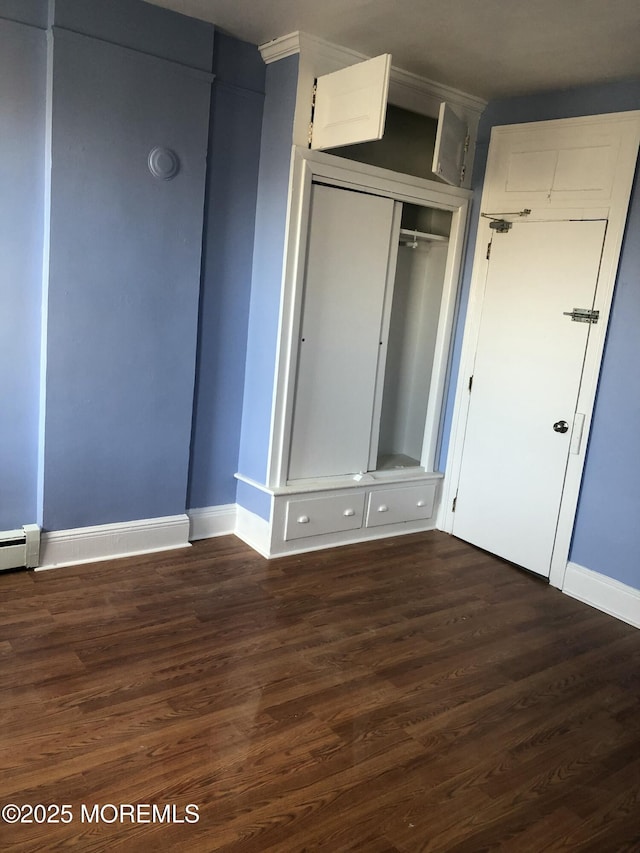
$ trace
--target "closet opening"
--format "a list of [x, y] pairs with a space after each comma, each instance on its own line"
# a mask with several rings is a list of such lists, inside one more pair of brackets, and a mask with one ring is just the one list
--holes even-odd
[[[425, 457], [425, 429], [430, 401], [435, 352], [441, 315], [452, 214], [448, 211], [403, 203], [393, 289], [382, 395], [378, 443], [371, 460], [373, 470], [384, 471], [434, 467]], [[439, 405], [439, 401], [433, 401], [432, 405]]]

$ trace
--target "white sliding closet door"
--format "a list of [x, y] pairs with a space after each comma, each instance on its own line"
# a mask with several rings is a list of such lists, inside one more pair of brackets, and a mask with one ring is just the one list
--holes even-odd
[[316, 184], [312, 188], [310, 228], [307, 249], [305, 283], [289, 468], [289, 480], [358, 473], [368, 468], [381, 327], [391, 240], [394, 200], [343, 189]]

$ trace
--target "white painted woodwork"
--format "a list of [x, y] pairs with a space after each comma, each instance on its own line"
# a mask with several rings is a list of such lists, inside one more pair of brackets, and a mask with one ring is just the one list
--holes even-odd
[[330, 532], [337, 532], [362, 528], [364, 512], [365, 492], [348, 493], [331, 497], [324, 496], [293, 499], [287, 502], [284, 539], [289, 540], [324, 534]]
[[[294, 32], [259, 46], [264, 63], [276, 62], [288, 56], [299, 55], [298, 81], [293, 134], [294, 145], [307, 147], [311, 106], [311, 94], [315, 78], [369, 59], [366, 54], [334, 44], [304, 32]], [[463, 186], [469, 187], [477, 128], [480, 116], [487, 105], [485, 100], [445, 85], [392, 66], [389, 87], [388, 102], [403, 109], [434, 118], [438, 118], [441, 102], [445, 101], [454, 107], [457, 113], [464, 118], [469, 127], [470, 145], [467, 157], [467, 170]]]
[[[563, 587], [573, 530], [606, 333], [640, 138], [640, 110], [618, 113], [497, 127], [493, 127], [481, 204], [482, 213], [523, 221], [510, 213], [529, 209], [528, 222], [562, 219], [583, 219], [606, 218], [607, 222], [598, 283], [593, 308], [600, 312], [599, 322], [590, 329], [575, 413], [585, 417], [576, 418], [557, 521], [549, 579], [554, 586]], [[452, 510], [463, 459], [467, 413], [472, 396], [468, 391], [468, 381], [473, 369], [479, 328], [484, 306], [483, 296], [487, 272], [486, 248], [492, 234], [487, 218], [479, 222], [466, 322], [454, 408], [449, 456], [438, 522], [441, 528], [452, 532], [456, 514]], [[594, 161], [591, 154], [580, 154], [581, 149], [608, 148], [615, 163], [607, 181], [602, 181], [607, 169], [595, 170], [599, 177], [595, 181], [591, 173]], [[525, 508], [530, 505], [528, 485], [524, 479], [510, 502], [520, 501]], [[548, 165], [550, 161], [564, 161], [557, 180]], [[576, 153], [579, 168], [569, 170], [571, 152]], [[536, 174], [535, 157], [541, 174]], [[584, 166], [591, 157], [591, 168]]]
[[[400, 483], [393, 479], [388, 481], [377, 471], [356, 483], [350, 478], [335, 479], [330, 488], [327, 480], [298, 482], [273, 490], [273, 509], [270, 526], [270, 541], [260, 540], [260, 553], [268, 557], [298, 553], [346, 544], [390, 537], [434, 528], [436, 504], [443, 475], [438, 473], [415, 473]], [[379, 515], [380, 521], [368, 527], [366, 521], [367, 510], [377, 502], [398, 508]], [[243, 521], [242, 538], [246, 540], [246, 526]]]
[[227, 504], [201, 508], [188, 509], [187, 513], [189, 520], [189, 538], [191, 542], [201, 539], [210, 538], [234, 533], [236, 528], [237, 510], [237, 504]]
[[311, 149], [322, 150], [340, 146], [381, 139], [384, 131], [391, 64], [391, 54], [385, 54], [317, 78]]
[[511, 211], [522, 207], [546, 209], [607, 205], [619, 190], [618, 182], [625, 177], [625, 160], [629, 154], [629, 142], [633, 146], [635, 113], [606, 115], [553, 122], [530, 123], [493, 129], [491, 145], [492, 154], [485, 179], [490, 183], [492, 210]]
[[[269, 545], [260, 534], [260, 552], [270, 557], [433, 528], [435, 524], [434, 510], [401, 503], [408, 516], [366, 527], [362, 518], [357, 528], [354, 515], [336, 512], [334, 500], [351, 500], [381, 490], [427, 485], [437, 498], [442, 475], [433, 469], [469, 197], [468, 191], [295, 147], [293, 154], [292, 181], [281, 307], [281, 323], [274, 393], [271, 450], [266, 484], [239, 478], [272, 497]], [[409, 213], [411, 224], [436, 234], [417, 234], [435, 244], [446, 257], [426, 421], [423, 414], [423, 457], [429, 460], [428, 472], [416, 467], [367, 471], [370, 445], [377, 441], [373, 434], [382, 397], [380, 380], [385, 361], [377, 353], [384, 350], [387, 318], [390, 318], [402, 209]], [[287, 521], [288, 501], [303, 497], [328, 499], [323, 532], [309, 533], [312, 514], [301, 512], [311, 520], [294, 521], [297, 532], [291, 539]], [[356, 258], [355, 270], [365, 263], [364, 286], [357, 285], [343, 256]], [[379, 216], [369, 210], [372, 205], [386, 211], [384, 228], [373, 227]], [[245, 540], [257, 541], [239, 514], [237, 522]], [[354, 455], [345, 461], [340, 455], [350, 442]], [[320, 206], [322, 226], [316, 230], [316, 214]], [[314, 324], [322, 341], [314, 341]], [[376, 328], [373, 337], [362, 331]]]
[[288, 479], [341, 475], [367, 470], [382, 320], [394, 203], [391, 199], [315, 184], [312, 191], [302, 319]]
[[440, 105], [432, 168], [434, 173], [449, 184], [455, 186], [461, 186], [465, 176], [465, 161], [468, 145], [467, 140], [469, 132], [466, 120], [457, 114], [454, 108], [445, 102]]
[[181, 548], [190, 547], [189, 536], [189, 517], [185, 514], [162, 517], [71, 529], [43, 532], [41, 538], [40, 561], [37, 570], [46, 570], [69, 565], [74, 565]]
[[518, 221], [508, 233], [493, 234], [475, 362], [453, 530], [453, 534], [541, 575], [548, 577], [572, 435], [570, 429], [563, 434], [553, 430], [553, 423], [563, 420], [571, 427], [576, 409], [590, 324], [573, 321], [563, 313], [576, 307], [591, 308], [595, 299], [606, 221], [566, 221], [534, 222]]
[[565, 582], [563, 592], [587, 604], [611, 615], [640, 629], [640, 592], [634, 588], [609, 577], [571, 562], [567, 566]]
[[[441, 232], [433, 236], [421, 235], [430, 241], [445, 242], [444, 232], [450, 232], [438, 331], [436, 340], [426, 421], [423, 425], [423, 465], [429, 472], [433, 470], [463, 242], [469, 192], [463, 190], [388, 172], [368, 165], [342, 160], [333, 156], [295, 148], [294, 160], [290, 233], [286, 254], [286, 267], [283, 288], [282, 320], [273, 408], [273, 426], [267, 490], [274, 494], [292, 480], [289, 463], [294, 429], [294, 415], [299, 420], [295, 392], [303, 320], [306, 304], [303, 295], [310, 247], [311, 198], [319, 181], [329, 188], [341, 187], [354, 190], [357, 195], [370, 194], [395, 200], [395, 211], [391, 229], [391, 243], [387, 281], [393, 283], [398, 242], [399, 211], [406, 203], [413, 207], [418, 215], [417, 224]], [[367, 464], [359, 465], [357, 470], [375, 469], [377, 461], [377, 427], [382, 396], [381, 374], [384, 361], [380, 359], [377, 369], [373, 416], [370, 420], [372, 453]], [[390, 313], [391, 286], [387, 285], [382, 322], [383, 334], [375, 344], [382, 351], [386, 343], [385, 322]], [[308, 467], [299, 478], [316, 483], [314, 489], [328, 488], [327, 480]], [[394, 471], [385, 464], [384, 477], [406, 478], [406, 471]], [[359, 239], [372, 248], [376, 243], [368, 229]], [[355, 466], [351, 465], [331, 478], [347, 476]], [[336, 429], [332, 436], [342, 441], [344, 430]], [[322, 264], [326, 265], [326, 258], [321, 254]], [[348, 346], [352, 348], [353, 341], [349, 337]]]
[[432, 483], [379, 490], [369, 493], [365, 525], [370, 528], [390, 524], [395, 524], [422, 519], [429, 519], [433, 514], [436, 486]]

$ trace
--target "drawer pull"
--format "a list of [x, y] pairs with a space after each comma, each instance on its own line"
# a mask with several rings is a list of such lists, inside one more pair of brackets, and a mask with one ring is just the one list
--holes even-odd
[[378, 508], [377, 512], [387, 512], [388, 510], [388, 506], [385, 504], [381, 504]]
[[296, 521], [300, 524], [304, 524], [309, 523], [310, 518], [306, 515], [301, 515]]
[[416, 505], [416, 506], [420, 508], [425, 506], [426, 505], [426, 501], [421, 499], [420, 501], [419, 499]]
[[355, 510], [351, 508], [346, 508], [348, 509], [344, 510], [343, 515], [345, 517], [351, 517], [355, 515]]

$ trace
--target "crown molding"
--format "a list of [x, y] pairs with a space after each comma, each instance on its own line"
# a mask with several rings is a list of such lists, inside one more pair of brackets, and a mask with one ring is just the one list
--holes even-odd
[[[372, 58], [362, 53], [328, 42], [318, 37], [297, 31], [273, 40], [259, 47], [263, 60], [267, 64], [278, 61], [292, 55], [299, 55], [310, 61], [316, 66], [328, 69], [324, 74]], [[390, 86], [398, 95], [398, 100], [409, 108], [414, 100], [427, 97], [451, 102], [467, 110], [480, 114], [486, 106], [487, 102], [480, 98], [396, 67], [392, 65]]]

